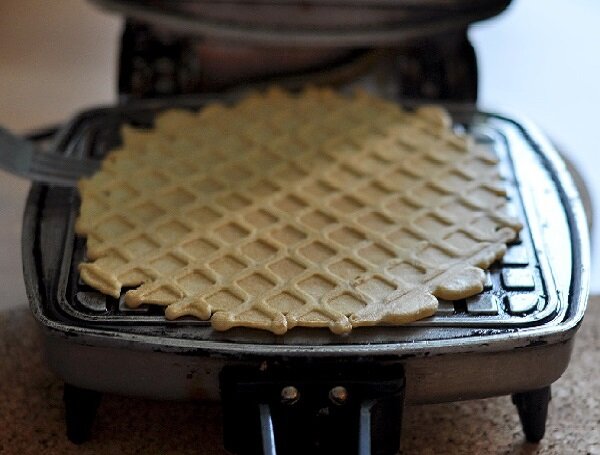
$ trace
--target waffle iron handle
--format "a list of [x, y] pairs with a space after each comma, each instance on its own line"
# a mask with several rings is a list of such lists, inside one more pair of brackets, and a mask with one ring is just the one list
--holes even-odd
[[[377, 401], [375, 400], [367, 400], [361, 404], [359, 414], [358, 445], [358, 455], [372, 455], [371, 439], [372, 421], [371, 416], [372, 410]], [[270, 406], [266, 403], [259, 403], [259, 407], [260, 423], [263, 455], [277, 455], [275, 439], [275, 434]]]
[[404, 391], [404, 373], [400, 365], [383, 366], [379, 364], [318, 364], [291, 366], [270, 365], [263, 361], [260, 367], [241, 367], [231, 366], [223, 369], [220, 376], [224, 423], [223, 430], [225, 448], [232, 453], [242, 455], [280, 455], [345, 453], [363, 455], [395, 455], [399, 449]]

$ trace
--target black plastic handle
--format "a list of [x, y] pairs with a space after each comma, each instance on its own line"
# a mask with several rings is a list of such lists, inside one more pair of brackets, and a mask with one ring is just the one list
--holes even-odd
[[221, 373], [221, 395], [224, 413], [224, 441], [226, 449], [239, 455], [282, 455], [343, 453], [365, 455], [391, 455], [397, 453], [399, 448], [405, 380], [401, 365], [384, 365], [359, 362], [337, 364], [314, 363], [280, 366], [262, 362], [259, 367], [226, 367]]

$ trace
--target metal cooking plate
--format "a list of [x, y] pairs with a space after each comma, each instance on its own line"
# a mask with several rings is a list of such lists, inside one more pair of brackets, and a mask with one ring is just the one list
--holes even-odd
[[[246, 329], [233, 329], [225, 333], [213, 332], [208, 322], [185, 318], [174, 321], [166, 321], [162, 313], [163, 309], [157, 306], [144, 306], [133, 310], [124, 306], [123, 295], [118, 299], [106, 296], [81, 283], [76, 269], [85, 257], [85, 239], [73, 236], [73, 226], [77, 215], [78, 199], [74, 191], [62, 189], [55, 204], [47, 202], [52, 208], [57, 224], [68, 220], [63, 245], [57, 246], [56, 251], [63, 253], [58, 290], [58, 319], [91, 327], [108, 328], [139, 333], [168, 335], [179, 338], [208, 339], [226, 341], [266, 342], [307, 343], [306, 330], [311, 331], [310, 341], [316, 343], [342, 343], [383, 342], [406, 337], [429, 339], [483, 333], [541, 324], [557, 315], [561, 307], [554, 290], [554, 281], [548, 278], [546, 258], [536, 255], [536, 243], [542, 240], [530, 228], [531, 206], [527, 211], [513, 165], [513, 158], [505, 137], [495, 128], [487, 123], [487, 117], [468, 114], [459, 126], [477, 131], [479, 143], [494, 148], [501, 161], [502, 172], [506, 179], [512, 208], [524, 223], [519, 239], [510, 245], [503, 262], [494, 264], [489, 271], [489, 280], [483, 293], [468, 299], [451, 302], [440, 301], [439, 312], [435, 316], [397, 328], [357, 329], [349, 336], [340, 338], [318, 329], [295, 329], [282, 337]], [[145, 104], [140, 107], [118, 108], [94, 111], [79, 119], [62, 137], [61, 148], [71, 154], [102, 157], [119, 143], [119, 129], [124, 123], [150, 127], [155, 113], [169, 106]], [[204, 101], [185, 104], [189, 108], [200, 108]], [[75, 203], [65, 203], [70, 197]], [[567, 269], [571, 266], [567, 262], [563, 266]]]

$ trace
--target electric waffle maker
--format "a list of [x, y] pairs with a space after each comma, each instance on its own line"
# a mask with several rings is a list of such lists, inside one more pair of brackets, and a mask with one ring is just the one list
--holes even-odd
[[[360, 84], [403, 103], [436, 102], [446, 104], [458, 129], [472, 133], [482, 146], [493, 148], [500, 158], [512, 208], [525, 226], [502, 260], [491, 267], [484, 292], [467, 300], [441, 303], [435, 316], [399, 327], [371, 327], [340, 337], [323, 330], [295, 329], [282, 336], [241, 328], [215, 333], [207, 322], [188, 319], [166, 321], [159, 307], [128, 308], [122, 300], [106, 296], [85, 285], [78, 277], [77, 266], [85, 257], [85, 240], [73, 234], [80, 201], [74, 187], [34, 182], [28, 198], [23, 227], [24, 274], [31, 307], [43, 333], [49, 367], [64, 380], [67, 435], [75, 443], [87, 440], [102, 392], [158, 398], [220, 400], [223, 406], [224, 446], [233, 453], [334, 453], [391, 454], [398, 452], [403, 405], [472, 399], [511, 393], [529, 442], [543, 438], [551, 384], [561, 376], [568, 364], [574, 337], [584, 315], [588, 288], [588, 244], [585, 217], [577, 191], [557, 152], [532, 125], [504, 116], [480, 112], [474, 107], [477, 91], [476, 59], [465, 30], [471, 22], [499, 13], [510, 1], [456, 1], [349, 0], [310, 2], [277, 2], [94, 0], [100, 5], [126, 15], [121, 51], [119, 80], [120, 104], [91, 110], [76, 117], [53, 137], [49, 155], [99, 159], [119, 143], [119, 128], [124, 124], [150, 127], [157, 112], [177, 106], [197, 110], [213, 99], [234, 100], [243, 89], [278, 84], [293, 90], [309, 83], [348, 87]], [[278, 65], [263, 66], [265, 55]]]

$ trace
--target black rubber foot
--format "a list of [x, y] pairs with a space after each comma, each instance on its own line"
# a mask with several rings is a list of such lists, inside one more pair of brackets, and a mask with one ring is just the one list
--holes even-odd
[[512, 394], [512, 400], [517, 408], [521, 422], [527, 441], [537, 443], [544, 437], [547, 417], [548, 404], [551, 399], [551, 388], [548, 386], [543, 388], [527, 392]]
[[65, 408], [66, 432], [68, 439], [75, 444], [81, 444], [90, 438], [92, 426], [102, 397], [100, 392], [84, 389], [65, 383], [63, 397]]

